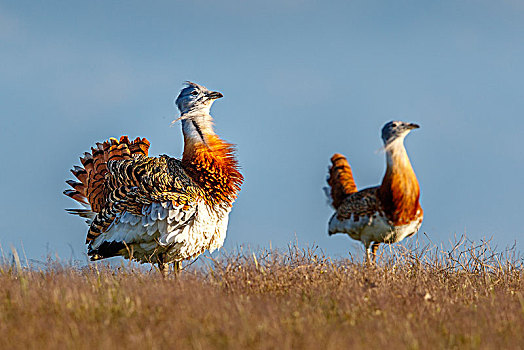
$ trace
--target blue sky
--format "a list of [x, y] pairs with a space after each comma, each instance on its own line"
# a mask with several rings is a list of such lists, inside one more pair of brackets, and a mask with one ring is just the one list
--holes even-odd
[[61, 194], [70, 169], [94, 142], [124, 134], [149, 138], [152, 154], [182, 155], [181, 125], [168, 126], [178, 114], [171, 103], [186, 79], [198, 82], [225, 95], [212, 109], [219, 135], [236, 145], [246, 181], [232, 213], [225, 246], [229, 251], [240, 245], [284, 247], [295, 240], [304, 245], [317, 244], [327, 255], [338, 256], [361, 252], [361, 246], [343, 235], [327, 237], [327, 222], [332, 212], [322, 192], [330, 155], [338, 151], [348, 156], [359, 189], [380, 183], [385, 167], [379, 132], [384, 123], [395, 118], [419, 123], [422, 127], [407, 138], [406, 146], [421, 185], [425, 218], [421, 230], [435, 243], [446, 243], [465, 232], [472, 240], [490, 236], [502, 248], [516, 243], [522, 251], [522, 229], [524, 154], [521, 149], [524, 105], [524, 3], [517, 1], [322, 1], [296, 0], [252, 2], [231, 0], [219, 1], [114, 1], [0, 1], [0, 165], [0, 242], [5, 250], [22, 245], [29, 259], [43, 259], [47, 253], [84, 258], [85, 223], [63, 211], [75, 203]]

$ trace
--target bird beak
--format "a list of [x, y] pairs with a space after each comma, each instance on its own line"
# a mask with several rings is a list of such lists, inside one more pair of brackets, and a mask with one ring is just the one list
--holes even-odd
[[410, 130], [420, 128], [420, 126], [419, 125], [414, 123], [411, 123], [406, 126], [408, 130]]
[[215, 99], [222, 98], [223, 96], [223, 94], [219, 92], [215, 91], [211, 92], [207, 94], [208, 99]]

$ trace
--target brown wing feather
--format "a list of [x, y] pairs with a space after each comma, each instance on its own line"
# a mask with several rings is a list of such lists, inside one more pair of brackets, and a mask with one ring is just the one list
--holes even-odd
[[137, 154], [145, 156], [148, 156], [148, 151], [150, 144], [150, 143], [146, 138], [140, 139], [138, 136], [130, 145], [129, 147], [132, 155], [136, 155]]
[[372, 187], [360, 191], [356, 193], [351, 194], [346, 198], [343, 201], [340, 205], [337, 211], [337, 217], [340, 219], [349, 219], [353, 216], [354, 221], [358, 221], [360, 217], [365, 216], [369, 217], [381, 212], [380, 201], [377, 194], [378, 194], [379, 187]]
[[138, 137], [133, 141], [129, 141], [128, 136], [123, 136], [118, 140], [113, 138], [103, 143], [97, 143], [95, 147], [91, 148], [91, 152], [86, 152], [81, 159], [82, 167], [76, 166], [70, 171], [80, 182], [69, 181], [67, 182], [75, 191], [67, 190], [64, 194], [82, 203], [90, 205], [93, 212], [100, 212], [106, 204], [106, 198], [108, 194], [106, 186], [107, 162], [110, 160], [121, 160], [130, 159], [136, 155], [147, 156], [150, 143], [147, 139]]
[[107, 198], [107, 203], [103, 210], [96, 215], [89, 230], [87, 241], [94, 239], [109, 227], [118, 212], [127, 211], [136, 215], [142, 215], [142, 206], [157, 202], [171, 201], [176, 206], [189, 206], [202, 196], [201, 190], [184, 171], [180, 161], [167, 156], [153, 157], [138, 156], [130, 159], [112, 161], [108, 162], [108, 172], [106, 184], [109, 191]]
[[81, 159], [83, 167], [76, 167], [71, 171], [81, 182], [71, 181], [67, 182], [75, 190], [66, 190], [64, 194], [82, 203], [89, 203], [92, 212], [96, 213], [89, 230], [87, 238], [87, 242], [91, 241], [107, 229], [114, 219], [118, 212], [127, 211], [137, 215], [141, 215], [142, 207], [155, 201], [161, 202], [172, 201], [175, 206], [186, 206], [194, 202], [202, 194], [200, 189], [185, 172], [180, 161], [166, 156], [156, 157], [147, 157], [150, 142], [144, 138], [137, 138], [131, 143], [126, 135], [117, 140], [113, 138], [97, 145]]

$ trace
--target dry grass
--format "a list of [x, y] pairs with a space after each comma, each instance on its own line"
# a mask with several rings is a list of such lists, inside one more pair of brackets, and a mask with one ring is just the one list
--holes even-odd
[[367, 268], [352, 260], [331, 260], [314, 251], [291, 248], [287, 252], [260, 251], [255, 255], [248, 253], [227, 256], [199, 267], [191, 266], [178, 277], [163, 280], [156, 271], [149, 272], [130, 267], [112, 268], [100, 265], [79, 268], [50, 265], [43, 269], [21, 267], [19, 263], [4, 263], [0, 268], [0, 348], [7, 349], [98, 349], [121, 348], [166, 349], [322, 349], [367, 348], [410, 349], [445, 348], [484, 348], [515, 349], [524, 347], [524, 286], [521, 259], [511, 250], [496, 254], [485, 244], [460, 243], [445, 253], [436, 248], [422, 247], [398, 248], [382, 257], [377, 268]]

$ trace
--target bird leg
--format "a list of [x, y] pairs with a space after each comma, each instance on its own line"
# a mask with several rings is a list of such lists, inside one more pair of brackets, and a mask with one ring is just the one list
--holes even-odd
[[366, 254], [365, 259], [365, 261], [364, 261], [366, 265], [369, 265], [371, 260], [370, 247], [370, 242], [366, 242], [364, 243], [365, 247]]
[[163, 277], [163, 278], [167, 278], [169, 274], [169, 263], [164, 262], [165, 258], [163, 253], [162, 253], [158, 255], [158, 266], [159, 270]]
[[380, 243], [376, 242], [371, 243], [373, 244], [367, 243], [365, 243], [366, 252], [366, 256], [365, 263], [369, 265], [375, 265], [376, 261], [376, 253], [378, 249]]
[[177, 275], [182, 268], [182, 261], [175, 261], [173, 262], [174, 274]]
[[[158, 255], [158, 262], [157, 262], [159, 270], [164, 278], [168, 278], [170, 271], [170, 263], [165, 262], [165, 253], [164, 255], [163, 253]], [[182, 261], [174, 261], [173, 264], [173, 269], [175, 277], [178, 274], [182, 267]]]
[[376, 262], [376, 254], [380, 243], [376, 242], [372, 242], [374, 243], [371, 245], [372, 259], [374, 265]]
[[167, 263], [158, 263], [158, 265], [161, 275], [162, 273], [163, 278], [167, 278], [169, 274], [169, 264]]

